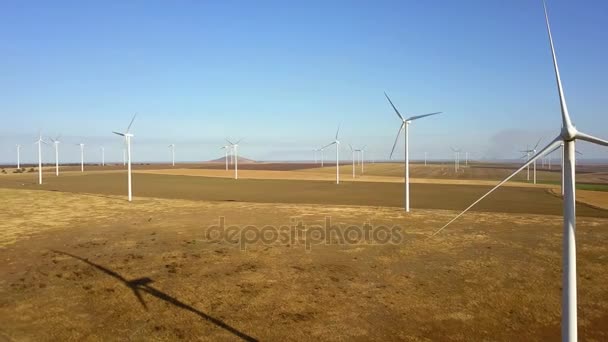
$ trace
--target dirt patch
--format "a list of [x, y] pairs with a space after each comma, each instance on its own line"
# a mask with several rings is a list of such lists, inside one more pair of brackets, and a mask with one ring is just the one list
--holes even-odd
[[[253, 179], [241, 179], [237, 180], [224, 178], [177, 176], [149, 174], [135, 174], [133, 178], [133, 189], [135, 197], [145, 197], [230, 202], [355, 205], [399, 207], [403, 206], [403, 185], [398, 183], [374, 182], [352, 182], [336, 185], [333, 181]], [[21, 180], [17, 177], [0, 178], [0, 187], [32, 190], [36, 189], [115, 196], [125, 196], [126, 188], [126, 177], [124, 173], [110, 172], [112, 173], [94, 173], [77, 176], [49, 177], [42, 186], [32, 181]], [[562, 211], [561, 199], [549, 194], [545, 188], [521, 187], [505, 187], [499, 189], [475, 207], [475, 211], [482, 211], [560, 215]], [[492, 187], [486, 186], [446, 184], [414, 184], [410, 186], [412, 207], [416, 209], [439, 209], [462, 210]], [[577, 207], [577, 214], [581, 216], [608, 217], [608, 211], [590, 207], [580, 202]]]

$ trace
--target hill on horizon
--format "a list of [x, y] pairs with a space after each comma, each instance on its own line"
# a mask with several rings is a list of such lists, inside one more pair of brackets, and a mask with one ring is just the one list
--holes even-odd
[[[238, 163], [257, 163], [257, 161], [247, 158], [240, 156], [238, 156], [237, 159], [238, 159]], [[225, 161], [225, 156], [222, 156], [222, 157], [215, 159], [207, 161], [207, 162], [212, 163], [224, 163]], [[230, 156], [229, 154], [228, 158], [229, 164], [230, 162]]]

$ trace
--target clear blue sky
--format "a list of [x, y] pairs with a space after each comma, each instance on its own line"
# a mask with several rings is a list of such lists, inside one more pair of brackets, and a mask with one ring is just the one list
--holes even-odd
[[[124, 129], [135, 111], [139, 116], [133, 127], [135, 161], [160, 161], [169, 158], [168, 143], [176, 143], [178, 160], [202, 160], [220, 157], [224, 137], [245, 138], [240, 150], [244, 156], [259, 159], [312, 159], [312, 149], [328, 143], [342, 122], [342, 157], [350, 158], [345, 144], [368, 145], [373, 159], [387, 158], [400, 123], [382, 94], [386, 90], [402, 113], [413, 114], [442, 111], [446, 114], [414, 122], [411, 127], [411, 151], [414, 159], [427, 150], [430, 158], [449, 158], [451, 145], [470, 151], [475, 158], [518, 158], [518, 150], [542, 137], [547, 140], [559, 130], [560, 118], [541, 2], [528, 0], [396, 1], [131, 1], [0, 1], [0, 162], [14, 162], [16, 142], [24, 145], [23, 160], [36, 159], [33, 142], [40, 128], [45, 136], [63, 134], [62, 154], [66, 160], [78, 160], [78, 141], [87, 144], [87, 161], [98, 159], [100, 144], [105, 146], [108, 159], [119, 160], [121, 140], [109, 132]], [[608, 138], [607, 99], [608, 1], [548, 1], [551, 22], [567, 98], [576, 125], [589, 133]], [[589, 157], [607, 158], [608, 151], [581, 143], [578, 148]], [[52, 161], [52, 151], [45, 148], [45, 160]], [[403, 156], [401, 142], [398, 158]]]

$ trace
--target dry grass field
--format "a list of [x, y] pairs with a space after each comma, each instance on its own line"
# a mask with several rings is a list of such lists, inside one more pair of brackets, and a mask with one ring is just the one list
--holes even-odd
[[[436, 236], [430, 236], [489, 187], [484, 185], [418, 183], [412, 185], [413, 213], [406, 214], [400, 209], [403, 187], [399, 182], [346, 182], [337, 187], [331, 180], [306, 180], [286, 175], [286, 179], [241, 179], [144, 173], [134, 175], [134, 202], [125, 202], [126, 176], [122, 171], [67, 173], [56, 178], [45, 174], [45, 185], [36, 186], [32, 174], [0, 176], [0, 196], [3, 200], [0, 224], [0, 339], [13, 340], [311, 340], [450, 340], [454, 341], [493, 340], [508, 341], [519, 335], [530, 341], [556, 340], [560, 337], [561, 245], [561, 198], [545, 187], [505, 187]], [[580, 340], [601, 341], [608, 339], [608, 276], [605, 271], [608, 264], [608, 210], [601, 210], [605, 192], [581, 191], [580, 195], [599, 205], [577, 204], [579, 322]], [[359, 231], [367, 224], [378, 232], [382, 226], [396, 229], [391, 242], [379, 242], [364, 235], [354, 237], [346, 232]], [[275, 239], [260, 232], [264, 226], [282, 227]], [[223, 240], [214, 235], [223, 217], [226, 230]], [[334, 235], [323, 235], [327, 219]]]

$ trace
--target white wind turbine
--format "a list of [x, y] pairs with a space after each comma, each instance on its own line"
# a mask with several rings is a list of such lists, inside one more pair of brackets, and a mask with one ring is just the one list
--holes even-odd
[[55, 166], [56, 176], [60, 175], [59, 174], [59, 160], [58, 162], [59, 156], [59, 145], [60, 141], [59, 140], [60, 136], [57, 136], [57, 137], [53, 139], [53, 138], [50, 139], [52, 142], [54, 146], [55, 154]]
[[101, 154], [102, 166], [105, 166], [105, 149], [102, 145], [100, 148]]
[[42, 184], [42, 152], [41, 145], [44, 144], [48, 145], [48, 143], [42, 139], [42, 137], [40, 133], [39, 135], [39, 139], [34, 143], [38, 145], [38, 184]]
[[219, 149], [224, 149], [225, 151], [225, 170], [228, 171], [228, 151], [230, 147], [231, 146], [224, 146]]
[[317, 150], [320, 152], [321, 158], [321, 167], [325, 166], [324, 165], [324, 148], [321, 148]]
[[546, 4], [543, 2], [546, 25], [552, 58], [557, 89], [560, 103], [562, 126], [560, 134], [517, 170], [476, 201], [453, 219], [433, 234], [434, 236], [469, 210], [483, 199], [526, 167], [555, 148], [563, 144], [564, 150], [564, 167], [563, 171], [564, 177], [562, 186], [564, 190], [563, 207], [563, 248], [562, 267], [563, 271], [562, 280], [562, 316], [561, 325], [562, 341], [577, 342], [577, 295], [576, 272], [576, 241], [575, 237], [576, 225], [575, 207], [576, 203], [575, 188], [575, 178], [576, 174], [575, 167], [576, 162], [575, 145], [577, 139], [608, 147], [608, 141], [593, 136], [579, 131], [572, 123], [567, 106], [560, 75], [547, 13]]
[[238, 179], [238, 145], [241, 140], [242, 142], [242, 139], [239, 139], [236, 143], [232, 143], [230, 140], [226, 139], [227, 141], [230, 145], [234, 153], [234, 161], [235, 169], [234, 167], [235, 173], [234, 179]]
[[174, 168], [175, 164], [175, 144], [169, 144], [171, 145], [167, 145], [169, 146], [167, 147], [171, 149], [172, 161], [172, 165]]
[[358, 152], [360, 160], [359, 159], [361, 169], [360, 172], [361, 175], [363, 175], [364, 171], [364, 152], [366, 148], [366, 146], [363, 147], [363, 148], [355, 150], [355, 152]]
[[80, 146], [81, 162], [81, 172], [84, 172], [84, 143], [81, 143], [76, 145]]
[[323, 147], [322, 150], [332, 145], [336, 145], [336, 184], [339, 184], [339, 150], [340, 142], [338, 139], [339, 134], [340, 126], [338, 126], [334, 141]]
[[409, 193], [409, 147], [408, 136], [409, 126], [412, 121], [423, 118], [429, 116], [440, 114], [442, 112], [437, 112], [426, 114], [414, 116], [410, 117], [406, 119], [402, 116], [394, 105], [386, 93], [384, 93], [385, 96], [400, 119], [401, 119], [402, 123], [397, 134], [393, 148], [390, 157], [391, 159], [400, 135], [400, 134], [403, 129], [404, 133], [404, 140], [405, 148], [404, 152], [405, 156], [404, 160], [405, 166], [405, 180], [404, 207], [406, 212], [410, 212]]
[[19, 144], [16, 145], [17, 155], [17, 169], [20, 169], [20, 153], [21, 145]]
[[355, 163], [355, 155], [357, 151], [358, 150], [353, 149], [352, 145], [350, 144], [349, 143], [349, 147], [351, 151], [352, 159], [352, 178], [354, 179], [356, 176], [356, 171], [355, 173], [356, 168]]
[[136, 117], [136, 113], [132, 119], [125, 132], [124, 133], [113, 131], [113, 133], [124, 137], [126, 142], [127, 150], [127, 163], [128, 183], [128, 201], [132, 201], [132, 183], [131, 160], [131, 139], [134, 135], [130, 133], [130, 129]]
[[[542, 139], [543, 138], [540, 138], [534, 148], [530, 149], [529, 148], [520, 152], [526, 153], [525, 154], [525, 158], [526, 156], [529, 161], [531, 155], [532, 155], [536, 154], [538, 145], [539, 145]], [[536, 184], [536, 161], [534, 161], [533, 164], [533, 184]], [[528, 164], [527, 171], [527, 179], [529, 182], [530, 178], [530, 169]]]
[[454, 153], [455, 159], [454, 158], [455, 172], [457, 173], [459, 170], [459, 163], [460, 151], [462, 151], [458, 148], [455, 148], [451, 147], [451, 148]]

